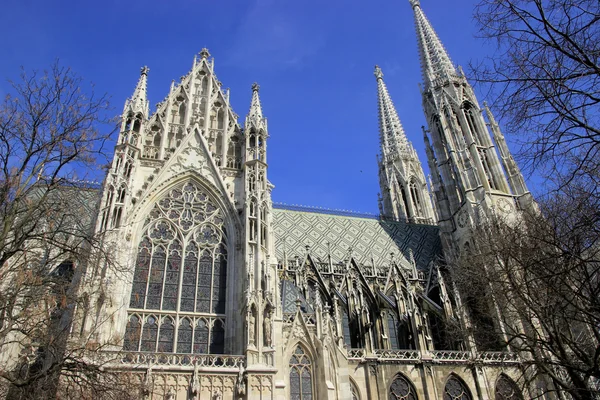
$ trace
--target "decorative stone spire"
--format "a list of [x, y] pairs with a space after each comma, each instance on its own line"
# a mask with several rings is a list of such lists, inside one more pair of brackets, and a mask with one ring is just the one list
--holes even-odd
[[256, 128], [263, 128], [266, 132], [266, 120], [263, 116], [261, 104], [260, 100], [259, 95], [260, 86], [255, 82], [252, 86], [252, 96], [250, 108], [246, 120], [246, 128], [252, 126]]
[[379, 122], [380, 128], [381, 156], [379, 163], [379, 175], [381, 195], [380, 204], [380, 211], [383, 217], [396, 220], [403, 220], [414, 223], [434, 224], [435, 217], [422, 167], [415, 150], [406, 135], [383, 79], [383, 71], [376, 65], [374, 73], [378, 87]]
[[130, 99], [126, 100], [125, 104], [124, 113], [131, 112], [135, 114], [142, 113], [147, 120], [149, 113], [149, 103], [147, 99], [147, 77], [149, 70], [148, 66], [141, 67], [141, 74], [133, 95]]
[[409, 0], [414, 12], [415, 18], [416, 30], [419, 43], [419, 50], [421, 61], [422, 72], [426, 87], [432, 83], [435, 79], [452, 74], [456, 74], [456, 70], [452, 63], [450, 58], [443, 45], [421, 8], [419, 0]]
[[379, 123], [380, 129], [380, 141], [382, 154], [384, 159], [390, 155], [399, 152], [410, 150], [412, 147], [408, 141], [398, 115], [383, 79], [383, 72], [379, 66], [375, 66], [374, 74], [377, 80], [378, 92]]

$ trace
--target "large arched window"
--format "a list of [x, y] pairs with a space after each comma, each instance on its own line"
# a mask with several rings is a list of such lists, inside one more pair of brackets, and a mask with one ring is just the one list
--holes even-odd
[[389, 400], [417, 400], [417, 396], [415, 388], [412, 384], [404, 375], [399, 374], [395, 376], [395, 377], [390, 386], [389, 391]]
[[524, 400], [521, 392], [513, 380], [503, 374], [501, 374], [497, 381], [496, 385], [495, 394], [495, 400]]
[[470, 392], [466, 385], [459, 378], [452, 374], [448, 379], [448, 380], [445, 386], [444, 391], [443, 400], [473, 400]]
[[313, 385], [311, 363], [309, 358], [304, 351], [302, 347], [298, 345], [289, 361], [290, 369], [290, 400], [310, 400], [314, 399], [313, 392]]
[[129, 314], [124, 343], [124, 350], [190, 353], [222, 353], [224, 349], [224, 323], [227, 267], [227, 242], [223, 213], [204, 190], [194, 183], [189, 182], [177, 186], [156, 203], [145, 222], [145, 227], [139, 243], [132, 288]]

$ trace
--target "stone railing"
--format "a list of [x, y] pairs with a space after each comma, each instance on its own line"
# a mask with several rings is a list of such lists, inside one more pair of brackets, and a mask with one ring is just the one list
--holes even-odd
[[349, 359], [361, 359], [365, 357], [365, 350], [360, 348], [349, 348], [348, 350], [347, 348], [348, 358]]
[[192, 370], [196, 365], [201, 369], [205, 368], [214, 369], [238, 369], [246, 366], [246, 357], [239, 355], [197, 354], [167, 353], [143, 352], [110, 352], [106, 351], [102, 353], [102, 358], [105, 365], [119, 367], [119, 366], [142, 367], [146, 368], [151, 367], [160, 367], [164, 368], [173, 367], [188, 367]]
[[460, 351], [440, 350], [436, 350], [429, 353], [434, 361], [443, 362], [454, 362], [461, 361], [459, 362], [467, 361], [471, 360], [471, 353], [466, 351]]
[[399, 361], [417, 361], [421, 359], [421, 355], [419, 351], [413, 350], [396, 350], [378, 349], [374, 350], [374, 354], [382, 361], [388, 360]]
[[478, 354], [478, 360], [487, 363], [512, 363], [519, 362], [520, 359], [517, 353], [501, 352], [482, 352]]

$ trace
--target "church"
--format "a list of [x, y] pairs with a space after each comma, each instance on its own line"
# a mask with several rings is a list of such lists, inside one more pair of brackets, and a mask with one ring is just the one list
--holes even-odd
[[92, 334], [98, 343], [110, 343], [103, 352], [108, 367], [136, 373], [142, 385], [140, 399], [276, 400], [407, 400], [428, 399], [461, 400], [479, 399], [514, 400], [534, 397], [520, 381], [520, 356], [503, 349], [478, 348], [476, 343], [450, 327], [465, 327], [470, 320], [448, 275], [448, 260], [469, 246], [471, 227], [491, 213], [515, 214], [533, 200], [490, 110], [479, 103], [463, 72], [455, 67], [417, 0], [409, 0], [415, 20], [423, 78], [422, 99], [427, 129], [422, 130], [431, 180], [427, 180], [418, 157], [403, 128], [379, 66], [375, 68], [381, 149], [378, 158], [380, 190], [378, 216], [278, 205], [272, 202], [273, 183], [269, 181], [269, 128], [261, 107], [259, 85], [252, 85], [249, 110], [242, 126], [218, 78], [209, 52], [204, 48], [194, 59], [191, 69], [169, 92], [151, 115], [146, 92], [149, 69], [144, 67], [132, 97], [126, 101], [113, 160], [102, 188], [96, 231], [103, 235], [121, 269], [89, 268], [84, 282], [102, 287], [101, 291], [90, 290], [94, 312], [78, 312], [73, 335]]

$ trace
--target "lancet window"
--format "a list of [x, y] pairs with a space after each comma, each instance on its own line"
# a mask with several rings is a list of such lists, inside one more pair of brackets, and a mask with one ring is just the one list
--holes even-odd
[[417, 400], [417, 396], [416, 391], [414, 387], [410, 381], [403, 375], [399, 374], [400, 375], [396, 375], [390, 386], [389, 391], [389, 400]]
[[444, 391], [443, 400], [472, 400], [471, 394], [469, 390], [466, 386], [459, 378], [454, 375], [451, 375], [448, 380], [445, 386]]
[[289, 380], [290, 378], [290, 400], [313, 400], [313, 385], [311, 361], [301, 346], [298, 345], [289, 361], [290, 371]]
[[224, 323], [227, 270], [227, 238], [225, 230], [223, 213], [204, 190], [190, 182], [176, 186], [156, 203], [145, 222], [145, 226], [138, 248], [131, 295], [129, 315], [124, 344], [125, 350], [194, 353], [223, 353], [225, 327]]

